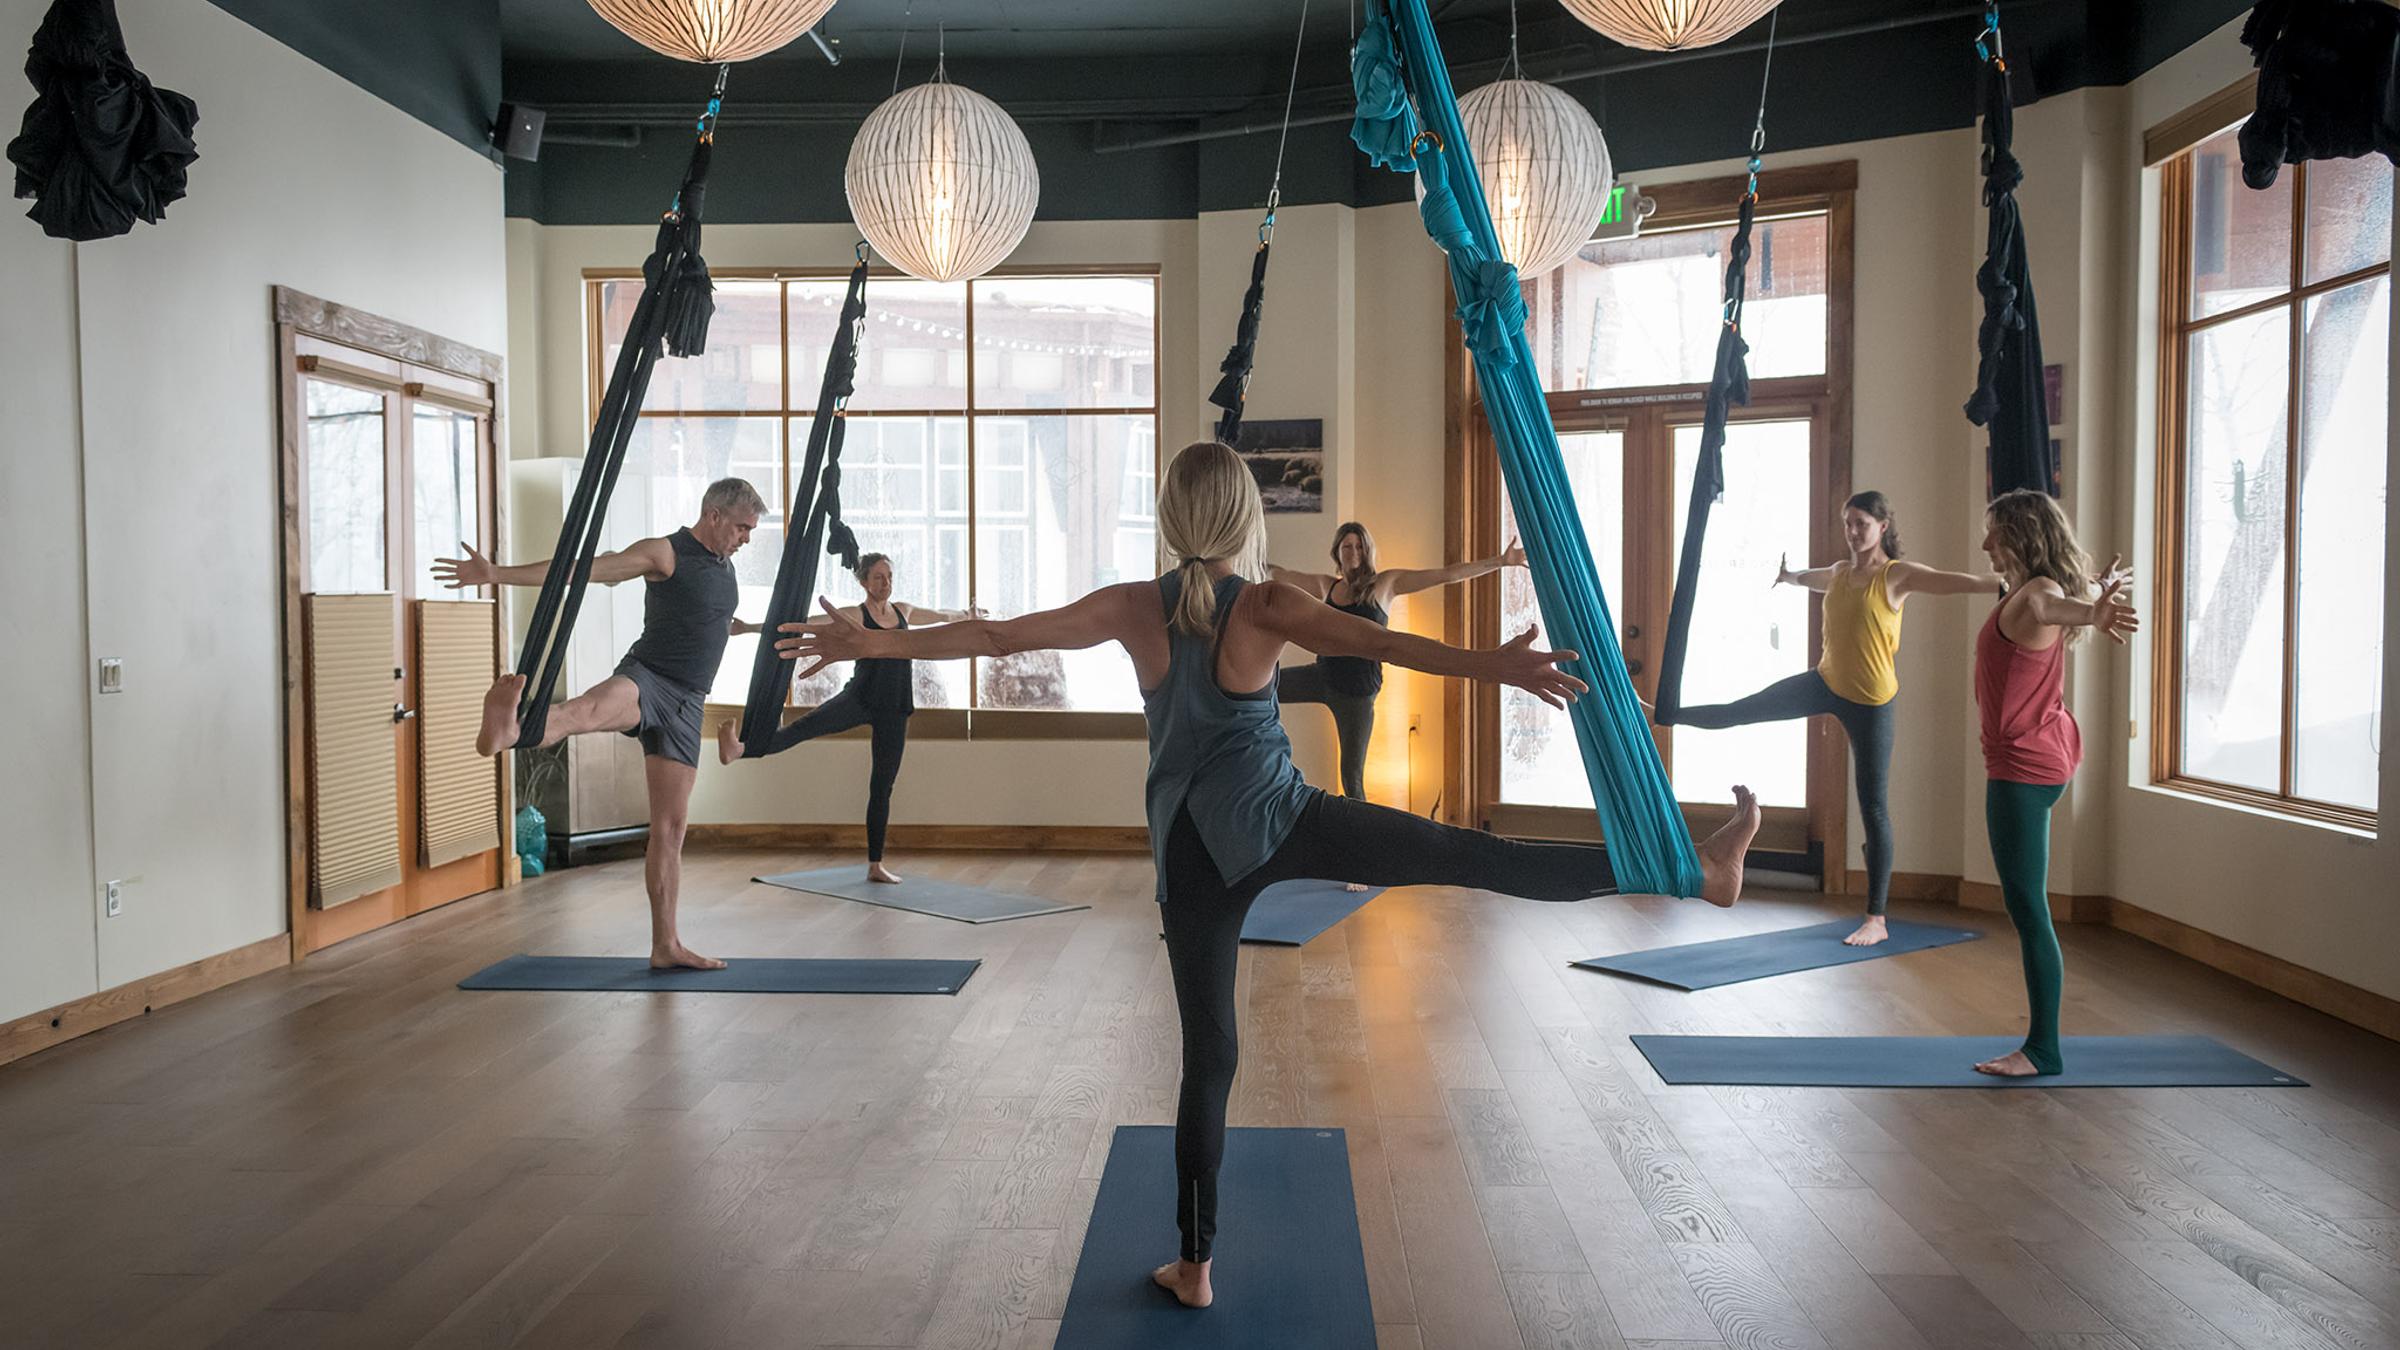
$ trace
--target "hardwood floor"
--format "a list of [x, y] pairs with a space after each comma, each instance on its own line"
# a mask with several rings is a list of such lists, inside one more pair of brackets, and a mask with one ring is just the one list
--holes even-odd
[[[0, 1338], [12, 1347], [1043, 1347], [1052, 1344], [1113, 1125], [1171, 1120], [1178, 1035], [1142, 857], [933, 854], [897, 860], [923, 874], [1092, 903], [1088, 911], [977, 927], [749, 884], [752, 873], [841, 862], [833, 853], [733, 850], [695, 854], [686, 865], [685, 936], [709, 954], [982, 957], [961, 997], [461, 993], [457, 979], [512, 952], [638, 952], [646, 942], [638, 862], [579, 869], [430, 914], [207, 996], [0, 1068]], [[1809, 923], [1844, 913], [1843, 902], [1755, 900], [1730, 913], [1656, 899], [1549, 906], [1451, 890], [1393, 891], [1305, 949], [1244, 949], [1244, 1066], [1232, 1100], [1235, 1124], [1345, 1127], [1380, 1341], [1387, 1350], [1787, 1347], [2060, 1350], [2372, 1350], [2400, 1343], [2400, 1047], [2108, 929], [2066, 929], [2070, 1033], [2204, 1032], [2313, 1081], [2310, 1090], [1909, 1091], [1666, 1087], [1625, 1040], [1630, 1032], [1958, 1035], [2022, 1025], [2017, 949], [2001, 916], [1901, 905], [1910, 915], [1983, 925], [1994, 939], [1687, 995], [1566, 967], [1577, 956]]]

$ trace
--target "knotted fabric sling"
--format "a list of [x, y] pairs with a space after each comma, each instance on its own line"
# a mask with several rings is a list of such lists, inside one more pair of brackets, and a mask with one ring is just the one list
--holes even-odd
[[1535, 592], [1552, 647], [1580, 653], [1568, 667], [1592, 687], [1570, 710], [1616, 878], [1623, 890], [1687, 896], [1701, 893], [1699, 862], [1624, 663], [1524, 332], [1525, 310], [1517, 270], [1503, 259], [1424, 0], [1370, 0], [1365, 27], [1352, 61], [1359, 106], [1352, 138], [1377, 165], [1418, 172], [1426, 193], [1419, 209], [1429, 233], [1447, 254], [1450, 279], [1505, 483], [1526, 546]]
[[779, 726], [796, 662], [777, 653], [774, 637], [780, 624], [808, 619], [816, 588], [820, 557], [827, 553], [840, 554], [846, 567], [855, 567], [860, 550], [854, 534], [839, 516], [840, 457], [846, 430], [846, 404], [853, 391], [859, 342], [866, 312], [864, 298], [868, 269], [862, 242], [858, 262], [850, 276], [833, 343], [828, 353], [802, 471], [796, 478], [792, 505], [786, 519], [785, 544], [756, 653], [740, 731], [745, 757], [764, 756]]
[[1987, 254], [1975, 277], [1986, 308], [1978, 333], [1979, 381], [1964, 410], [1971, 424], [1989, 427], [1988, 491], [1995, 496], [2020, 488], [2056, 494], [2059, 465], [2051, 444], [2037, 313], [2020, 213], [2014, 194], [2025, 174], [2013, 151], [2013, 112], [2006, 59], [2000, 46], [1996, 5], [1976, 46], [1984, 59], [1981, 80], [1983, 201], [1987, 209]]
[[713, 310], [713, 288], [700, 252], [701, 218], [717, 117], [729, 67], [720, 67], [712, 95], [697, 125], [697, 139], [675, 199], [661, 220], [653, 251], [643, 265], [644, 285], [629, 322], [593, 427], [586, 455], [537, 600], [515, 670], [528, 681], [519, 707], [520, 731], [516, 749], [541, 745], [549, 709], [602, 534], [606, 513], [655, 365], [662, 353], [678, 357], [702, 355]]

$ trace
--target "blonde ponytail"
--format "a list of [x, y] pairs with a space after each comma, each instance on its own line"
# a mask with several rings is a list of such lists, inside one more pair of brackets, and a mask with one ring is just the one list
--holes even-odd
[[1214, 441], [1192, 443], [1177, 454], [1167, 470], [1158, 499], [1157, 518], [1162, 539], [1181, 580], [1181, 592], [1169, 625], [1176, 631], [1202, 637], [1215, 631], [1215, 585], [1206, 568], [1213, 562], [1230, 562], [1235, 573], [1253, 581], [1263, 576], [1264, 513], [1257, 485], [1248, 467], [1231, 448]]

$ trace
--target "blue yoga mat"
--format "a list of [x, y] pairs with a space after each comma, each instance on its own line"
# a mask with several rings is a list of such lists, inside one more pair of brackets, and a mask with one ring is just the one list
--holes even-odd
[[1344, 1131], [1296, 1128], [1230, 1130], [1219, 1180], [1219, 1227], [1213, 1252], [1214, 1305], [1205, 1310], [1187, 1309], [1151, 1281], [1150, 1271], [1178, 1253], [1172, 1127], [1120, 1126], [1116, 1130], [1054, 1350], [1258, 1350], [1264, 1346], [1312, 1350], [1374, 1350], [1376, 1342]]
[[862, 865], [853, 865], [759, 876], [752, 880], [781, 887], [972, 923], [981, 923], [1089, 909], [1087, 904], [1062, 904], [1014, 893], [987, 890], [930, 879], [909, 878], [897, 883], [870, 882]]
[[1575, 967], [1621, 974], [1685, 990], [1695, 990], [1810, 969], [1861, 962], [1973, 940], [1983, 935], [1976, 930], [1891, 920], [1886, 942], [1868, 947], [1845, 946], [1841, 940], [1859, 926], [1854, 918], [1816, 925], [1582, 960]]
[[2203, 1036], [2064, 1037], [2060, 1046], [2066, 1072], [2047, 1077], [2001, 1078], [1974, 1072], [1972, 1065], [2019, 1049], [2023, 1037], [1761, 1037], [1636, 1035], [1631, 1038], [1663, 1080], [1671, 1084], [1861, 1087], [2112, 1087], [2307, 1086], [2304, 1082]]
[[1240, 940], [1244, 942], [1301, 946], [1324, 933], [1383, 892], [1382, 886], [1355, 893], [1345, 890], [1343, 883], [1310, 879], [1280, 882], [1266, 888], [1256, 898], [1246, 918]]
[[629, 991], [636, 992], [691, 991], [747, 993], [956, 994], [980, 965], [979, 960], [735, 958], [721, 971], [690, 970], [652, 971], [645, 957], [542, 956], [517, 955], [462, 979], [458, 987], [471, 990]]

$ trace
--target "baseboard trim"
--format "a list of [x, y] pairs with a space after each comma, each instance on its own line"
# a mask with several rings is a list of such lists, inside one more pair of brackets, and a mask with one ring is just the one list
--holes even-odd
[[[1144, 826], [972, 825], [892, 825], [887, 832], [887, 848], [898, 852], [912, 849], [1032, 852], [1036, 851], [1142, 853], [1150, 851], [1149, 833]], [[687, 829], [687, 844], [726, 847], [865, 849], [864, 824], [768, 824], [691, 824]]]
[[114, 1024], [137, 1017], [291, 963], [291, 936], [284, 933], [0, 1024], [0, 1065]]

